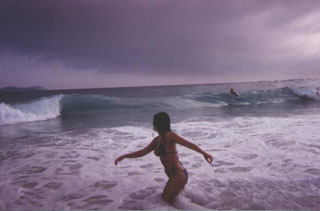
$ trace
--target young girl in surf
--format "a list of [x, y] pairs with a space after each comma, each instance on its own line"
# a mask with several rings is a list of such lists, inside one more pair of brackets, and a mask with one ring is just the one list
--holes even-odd
[[151, 141], [151, 143], [144, 148], [135, 152], [123, 155], [119, 157], [115, 160], [115, 166], [119, 162], [125, 158], [136, 158], [141, 157], [153, 151], [154, 151], [155, 155], [159, 157], [164, 168], [165, 172], [169, 178], [167, 183], [164, 189], [162, 194], [162, 198], [168, 203], [173, 204], [176, 197], [184, 187], [188, 179], [188, 175], [186, 169], [182, 165], [178, 158], [176, 146], [177, 143], [202, 154], [206, 160], [211, 164], [213, 160], [213, 157], [201, 149], [196, 145], [186, 140], [175, 133], [171, 131], [170, 123], [170, 119], [169, 115], [165, 112], [161, 112], [154, 115], [153, 120], [153, 124], [154, 130], [158, 132], [159, 135]]

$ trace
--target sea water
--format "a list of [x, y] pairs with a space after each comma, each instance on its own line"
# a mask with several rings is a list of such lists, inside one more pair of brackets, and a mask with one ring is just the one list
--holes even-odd
[[[320, 209], [320, 97], [315, 94], [320, 90], [319, 80], [290, 80], [286, 81], [178, 86], [146, 87], [56, 91], [18, 92], [0, 94], [0, 210], [95, 209], [109, 210], [124, 209], [251, 209], [259, 210], [268, 209]], [[214, 156], [213, 164], [207, 163], [201, 154], [181, 146], [177, 146], [180, 160], [189, 173], [189, 182], [171, 207], [160, 198], [167, 179], [158, 157], [151, 153], [142, 158], [124, 160], [115, 167], [114, 160], [120, 155], [138, 150], [146, 146], [157, 134], [153, 132], [152, 121], [153, 114], [164, 110], [170, 114], [172, 123], [172, 130]], [[236, 97], [229, 93], [230, 88], [236, 89], [240, 96]]]

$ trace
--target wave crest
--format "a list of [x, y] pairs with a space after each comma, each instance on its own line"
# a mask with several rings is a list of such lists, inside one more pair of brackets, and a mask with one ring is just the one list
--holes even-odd
[[316, 101], [320, 102], [320, 96], [317, 96], [317, 91], [320, 91], [320, 87], [297, 87], [295, 88], [286, 87], [282, 88], [259, 90], [248, 90], [240, 93], [238, 97], [233, 96], [229, 92], [217, 93], [207, 91], [203, 92], [196, 92], [184, 95], [176, 95], [164, 97], [152, 97], [138, 98], [114, 97], [92, 94], [81, 94], [55, 95], [55, 96], [39, 98], [27, 103], [12, 105], [0, 103], [0, 125], [12, 124], [51, 119], [63, 115], [78, 112], [82, 113], [83, 111], [92, 110], [110, 110], [121, 109], [119, 110], [133, 109], [142, 110], [152, 108], [161, 110], [170, 109], [178, 109], [201, 108], [206, 107], [218, 109], [224, 107], [231, 106], [253, 106], [263, 104], [300, 103], [306, 100]]
[[294, 94], [302, 98], [312, 100], [320, 101], [320, 90], [319, 92], [318, 88], [302, 87], [298, 87], [300, 88], [293, 88], [292, 90]]
[[307, 99], [311, 100], [320, 101], [320, 96], [317, 96], [317, 88], [309, 87], [299, 87], [295, 88], [285, 87], [284, 88], [261, 90], [251, 90], [243, 92], [237, 97], [234, 96], [229, 93], [211, 93], [207, 92], [203, 93], [193, 94], [185, 97], [191, 99], [195, 101], [206, 103], [215, 104], [219, 104], [223, 103], [227, 106], [239, 106], [248, 105], [271, 104], [275, 104], [293, 102], [298, 102], [307, 98]]
[[20, 123], [37, 121], [51, 119], [58, 117], [60, 114], [61, 107], [60, 102], [64, 95], [55, 95], [57, 96], [41, 98], [31, 102], [22, 104], [10, 105], [3, 103], [0, 104], [0, 125], [15, 124]]

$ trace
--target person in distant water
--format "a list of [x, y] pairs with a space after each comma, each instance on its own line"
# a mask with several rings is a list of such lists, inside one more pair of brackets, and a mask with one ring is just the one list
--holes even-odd
[[317, 96], [320, 96], [320, 92], [318, 90], [316, 93]]
[[151, 141], [151, 143], [144, 148], [135, 152], [127, 154], [122, 155], [115, 160], [115, 166], [119, 162], [125, 158], [136, 158], [141, 157], [153, 151], [154, 151], [155, 155], [159, 157], [166, 173], [169, 179], [164, 189], [162, 194], [162, 198], [167, 202], [171, 204], [174, 202], [176, 197], [184, 187], [188, 179], [188, 175], [186, 169], [184, 168], [179, 160], [176, 147], [176, 144], [179, 144], [202, 154], [206, 160], [211, 164], [213, 160], [213, 156], [207, 153], [194, 144], [181, 137], [172, 131], [170, 125], [170, 119], [169, 115], [165, 112], [161, 112], [154, 115], [153, 120], [153, 124], [154, 130], [158, 132], [158, 136]]
[[239, 94], [232, 88], [231, 87], [230, 92], [231, 94], [235, 96], [239, 96]]

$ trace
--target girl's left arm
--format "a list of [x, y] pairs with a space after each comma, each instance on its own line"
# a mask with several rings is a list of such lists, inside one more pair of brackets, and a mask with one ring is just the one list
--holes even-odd
[[172, 132], [171, 133], [169, 138], [179, 144], [195, 151], [202, 154], [207, 161], [207, 162], [212, 163], [213, 159], [213, 156], [202, 150], [201, 148], [189, 141]]

